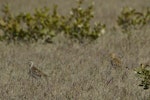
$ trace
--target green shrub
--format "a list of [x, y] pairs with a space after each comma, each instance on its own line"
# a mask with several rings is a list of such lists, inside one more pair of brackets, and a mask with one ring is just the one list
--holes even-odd
[[100, 23], [101, 22], [95, 23], [93, 27], [90, 24], [90, 23], [93, 17], [94, 17], [93, 10], [94, 5], [92, 4], [86, 8], [82, 8], [83, 0], [78, 0], [78, 4], [77, 7], [73, 8], [72, 9], [69, 16], [67, 16], [65, 26], [64, 28], [65, 34], [69, 35], [72, 38], [74, 38], [80, 41], [81, 41], [86, 38], [86, 39], [88, 38], [92, 40], [94, 40], [98, 38], [101, 34], [105, 33], [105, 25]]
[[81, 7], [83, 3], [83, 0], [79, 0], [78, 2], [78, 6], [74, 8], [72, 8], [70, 15], [65, 17], [65, 16], [60, 15], [57, 11], [57, 5], [54, 5], [52, 12], [52, 14], [49, 13], [49, 9], [46, 7], [38, 9], [35, 10], [33, 14], [27, 13], [20, 13], [17, 15], [16, 16], [12, 14], [10, 10], [8, 5], [4, 5], [2, 10], [3, 14], [3, 15], [0, 19], [0, 30], [4, 31], [3, 32], [3, 34], [1, 37], [2, 40], [6, 40], [10, 42], [16, 42], [20, 41], [31, 42], [36, 42], [40, 40], [47, 41], [52, 41], [52, 38], [58, 34], [59, 33], [63, 32], [66, 34], [65, 35], [83, 42], [84, 39], [90, 38], [90, 40], [94, 40], [98, 38], [102, 33], [105, 33], [105, 25], [100, 23], [100, 22], [94, 24], [94, 26], [91, 26], [90, 23], [92, 18], [94, 17], [93, 10], [94, 5], [93, 4], [84, 9]]
[[125, 33], [131, 33], [132, 30], [135, 30], [140, 29], [147, 24], [148, 24], [148, 23], [150, 20], [150, 12], [149, 8], [142, 12], [139, 12], [132, 8], [128, 7], [124, 7], [123, 10], [122, 10], [120, 15], [118, 16], [117, 23], [121, 28], [124, 34]]
[[141, 84], [140, 82], [139, 86], [143, 86], [145, 88], [143, 89], [148, 89], [150, 84], [150, 68], [149, 70], [150, 66], [149, 65], [145, 65], [141, 64], [141, 66], [136, 69], [135, 68], [135, 73], [139, 76], [137, 77], [141, 79]]
[[5, 5], [2, 11], [4, 15], [3, 16], [0, 20], [0, 28], [3, 32], [4, 33], [2, 37], [4, 39], [2, 40], [15, 41], [28, 41], [32, 42], [40, 40], [45, 40], [49, 39], [51, 40], [57, 33], [61, 31], [60, 29], [61, 23], [62, 25], [63, 16], [60, 16], [57, 12], [57, 7], [56, 5], [54, 6], [52, 15], [50, 15], [49, 11], [50, 10], [46, 7], [40, 9], [36, 9], [33, 14], [27, 13], [21, 13], [16, 16], [12, 15], [10, 12], [8, 5]]

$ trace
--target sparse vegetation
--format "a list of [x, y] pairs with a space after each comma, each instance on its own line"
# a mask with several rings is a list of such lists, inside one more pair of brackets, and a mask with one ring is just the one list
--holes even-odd
[[16, 42], [18, 41], [33, 42], [37, 41], [41, 39], [45, 41], [45, 40], [50, 39], [51, 42], [51, 38], [55, 36], [61, 31], [60, 29], [61, 23], [62, 25], [63, 16], [60, 16], [57, 12], [57, 7], [56, 5], [54, 6], [52, 15], [50, 15], [49, 11], [50, 10], [46, 7], [40, 9], [36, 9], [34, 13], [33, 14], [27, 13], [21, 13], [17, 15], [16, 16], [12, 14], [8, 6], [9, 5], [5, 5], [2, 11], [4, 14], [0, 21], [1, 30], [2, 30], [4, 34], [0, 37], [4, 40], [6, 40]]
[[135, 30], [140, 29], [146, 25], [147, 24], [149, 24], [150, 18], [150, 10], [148, 7], [145, 11], [141, 12], [137, 11], [137, 10], [130, 7], [124, 7], [121, 12], [121, 13], [118, 17], [117, 22], [118, 24], [121, 28], [123, 32], [123, 33], [130, 34], [131, 34], [131, 32]]
[[100, 22], [95, 23], [93, 27], [90, 24], [90, 22], [94, 16], [93, 7], [94, 7], [94, 3], [91, 4], [91, 5], [84, 9], [82, 6], [83, 2], [83, 0], [79, 0], [78, 3], [77, 7], [73, 8], [72, 9], [70, 13], [70, 16], [68, 16], [64, 29], [65, 33], [71, 37], [72, 38], [78, 39], [79, 41], [83, 41], [84, 38], [91, 38], [89, 39], [93, 40], [97, 39], [100, 35], [106, 33], [104, 32], [105, 30], [105, 25], [100, 23]]
[[[105, 0], [96, 0], [95, 5], [88, 0], [87, 1], [77, 0], [77, 2], [69, 0], [64, 1], [62, 0], [57, 1], [55, 0], [38, 2], [34, 1], [17, 0], [9, 1], [10, 6], [4, 5], [7, 0], [2, 0], [0, 4], [1, 9], [0, 16], [0, 91], [0, 99], [3, 100], [58, 100], [149, 100], [150, 96], [150, 70], [148, 65], [150, 60], [149, 56], [150, 52], [150, 30], [149, 26], [150, 18], [150, 8], [145, 6], [150, 4], [147, 0], [140, 1], [132, 0], [124, 0], [110, 1], [107, 4]], [[36, 68], [45, 73], [44, 77], [38, 78], [34, 78], [34, 74], [26, 63], [31, 60], [35, 63]], [[134, 68], [141, 62], [146, 63], [137, 68]], [[122, 12], [118, 16], [117, 12], [118, 12], [123, 8]], [[114, 26], [117, 23], [119, 27]], [[124, 8], [124, 4], [128, 6]], [[112, 26], [115, 30], [112, 31]], [[87, 44], [86, 40], [90, 41]], [[9, 42], [8, 46], [6, 42]], [[49, 41], [52, 44], [48, 44]], [[95, 40], [95, 42], [90, 42]]]
[[150, 81], [150, 66], [149, 65], [145, 65], [141, 64], [142, 65], [135, 70], [135, 71], [139, 78], [141, 78], [141, 83], [138, 85], [144, 87], [144, 89], [149, 89]]
[[17, 15], [16, 16], [12, 14], [8, 5], [4, 5], [2, 10], [3, 14], [2, 18], [0, 18], [0, 28], [3, 32], [4, 33], [1, 37], [2, 40], [13, 41], [13, 42], [22, 41], [34, 42], [40, 40], [42, 40], [47, 41], [49, 38], [49, 42], [55, 36], [60, 33], [63, 32], [71, 37], [83, 42], [83, 41], [85, 38], [89, 38], [92, 40], [94, 40], [98, 38], [105, 30], [105, 25], [100, 23], [101, 22], [95, 23], [96, 24], [92, 27], [90, 24], [91, 19], [94, 17], [93, 10], [94, 5], [91, 5], [84, 9], [81, 7], [83, 3], [83, 0], [79, 0], [78, 2], [78, 6], [76, 8], [72, 8], [70, 15], [71, 16], [66, 16], [66, 17], [59, 14], [57, 10], [57, 5], [54, 5], [52, 14], [50, 14], [49, 9], [46, 7], [40, 9], [36, 9], [33, 14], [27, 13], [21, 13]]

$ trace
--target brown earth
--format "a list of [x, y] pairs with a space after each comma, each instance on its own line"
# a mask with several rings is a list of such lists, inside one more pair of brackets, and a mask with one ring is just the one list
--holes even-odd
[[[0, 44], [0, 99], [3, 100], [150, 100], [150, 90], [143, 90], [143, 88], [138, 86], [140, 82], [136, 76], [135, 77], [134, 68], [138, 67], [140, 63], [150, 63], [150, 30], [149, 25], [140, 30], [133, 32], [133, 33], [129, 41], [126, 35], [121, 33], [119, 29], [115, 31], [110, 27], [116, 26], [116, 19], [120, 12], [122, 7], [126, 6], [130, 6], [139, 10], [141, 10], [149, 6], [150, 4], [149, 0], [94, 0], [95, 4], [95, 17], [94, 21], [99, 20], [107, 25], [108, 29], [106, 33], [97, 40], [92, 43], [88, 44], [84, 44], [74, 43], [68, 41], [61, 35], [56, 37], [53, 44], [42, 44], [38, 43], [28, 44], [11, 44], [7, 45], [6, 43], [2, 42]], [[75, 1], [67, 0], [33, 0], [28, 1], [26, 0], [0, 0], [0, 9], [5, 2], [9, 3], [13, 13], [17, 13], [23, 11], [32, 12], [36, 8], [45, 6], [52, 7], [53, 4], [59, 4], [59, 10], [63, 15], [68, 14], [69, 10], [75, 5]], [[28, 76], [28, 68], [27, 62], [32, 59], [39, 69], [48, 74], [48, 85], [45, 79], [34, 79]], [[117, 67], [111, 66], [111, 53], [116, 54], [121, 61], [121, 66]], [[89, 4], [92, 0], [85, 1], [85, 5]]]

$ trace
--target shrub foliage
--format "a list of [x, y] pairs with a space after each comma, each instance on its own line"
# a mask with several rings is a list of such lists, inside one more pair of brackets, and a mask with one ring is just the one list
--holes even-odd
[[149, 65], [145, 65], [141, 64], [141, 66], [136, 69], [135, 70], [136, 73], [141, 80], [141, 83], [138, 85], [141, 86], [145, 89], [148, 89], [150, 85], [150, 66]]
[[94, 40], [99, 37], [101, 33], [104, 33], [105, 27], [105, 25], [99, 22], [92, 27], [90, 24], [91, 19], [94, 17], [93, 10], [94, 5], [91, 5], [84, 9], [81, 7], [83, 3], [83, 0], [79, 0], [78, 3], [77, 7], [74, 8], [73, 7], [69, 16], [64, 16], [59, 14], [57, 10], [57, 5], [54, 5], [52, 12], [52, 14], [50, 14], [50, 12], [48, 8], [46, 7], [38, 9], [35, 10], [33, 14], [29, 13], [19, 13], [18, 15], [14, 15], [12, 14], [8, 5], [4, 5], [2, 11], [3, 15], [0, 19], [0, 30], [4, 31], [3, 32], [3, 34], [1, 36], [1, 40], [6, 40], [11, 42], [11, 41], [15, 42], [20, 41], [37, 42], [38, 40], [42, 40], [47, 41], [47, 40], [51, 41], [53, 37], [62, 32], [66, 33], [64, 34], [72, 38], [74, 38], [80, 41], [81, 41], [85, 38], [88, 38]]
[[83, 0], [79, 0], [78, 3], [77, 7], [73, 8], [72, 9], [70, 13], [70, 16], [67, 17], [66, 25], [64, 26], [66, 26], [64, 30], [65, 30], [65, 33], [74, 38], [79, 39], [77, 40], [82, 41], [84, 37], [85, 38], [89, 38], [93, 40], [94, 38], [94, 40], [100, 36], [100, 35], [104, 33], [105, 29], [105, 25], [100, 23], [101, 22], [94, 23], [96, 24], [92, 27], [91, 28], [90, 22], [94, 16], [93, 10], [94, 4], [92, 4], [86, 8], [82, 8]]
[[140, 12], [132, 8], [128, 7], [124, 7], [122, 10], [120, 15], [118, 16], [117, 23], [121, 28], [124, 34], [125, 33], [129, 33], [133, 30], [138, 29], [140, 29], [144, 26], [149, 23], [150, 19], [150, 10], [148, 7], [145, 11], [141, 12]]
[[4, 34], [1, 36], [3, 40], [14, 41], [31, 41], [29, 42], [37, 41], [41, 39], [43, 40], [50, 39], [55, 36], [58, 31], [60, 31], [60, 27], [62, 23], [63, 17], [58, 14], [57, 11], [57, 6], [54, 6], [53, 12], [51, 16], [47, 7], [42, 8], [40, 9], [36, 9], [34, 13], [33, 14], [27, 13], [21, 13], [15, 16], [10, 12], [8, 5], [5, 5], [3, 8], [2, 12], [4, 13], [3, 17], [0, 20], [0, 24], [1, 30], [2, 30]]

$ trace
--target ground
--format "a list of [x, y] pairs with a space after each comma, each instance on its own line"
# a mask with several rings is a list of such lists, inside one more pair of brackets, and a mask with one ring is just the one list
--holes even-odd
[[[130, 6], [139, 10], [141, 10], [150, 5], [149, 0], [94, 0], [95, 4], [95, 17], [94, 21], [98, 20], [104, 23], [106, 23], [107, 29], [106, 33], [95, 41], [89, 44], [85, 43], [82, 44], [78, 43], [73, 43], [65, 39], [62, 35], [58, 36], [54, 39], [54, 43], [50, 44], [42, 44], [38, 43], [26, 44], [8, 44], [4, 42], [0, 42], [0, 99], [3, 100], [149, 100], [150, 96], [150, 89], [144, 91], [143, 88], [138, 86], [140, 80], [135, 76], [134, 69], [140, 65], [140, 63], [150, 63], [150, 34], [150, 30], [149, 25], [140, 30], [135, 31], [129, 39], [126, 35], [121, 33], [120, 29], [115, 30], [111, 27], [116, 26], [116, 19], [120, 12], [122, 7], [126, 6]], [[5, 2], [9, 3], [11, 8], [12, 8], [12, 12], [17, 13], [23, 11], [32, 12], [34, 8], [46, 6], [50, 7], [54, 4], [59, 4], [59, 11], [64, 15], [68, 13], [71, 7], [75, 5], [75, 1], [67, 0], [64, 1], [60, 0], [34, 0], [29, 1], [23, 0], [1, 0], [0, 9]], [[45, 79], [35, 79], [29, 76], [28, 72], [29, 68], [27, 62], [32, 59], [37, 67], [48, 75], [48, 85]], [[121, 66], [113, 66], [111, 63], [112, 58], [110, 57], [113, 52], [121, 62]], [[87, 0], [84, 5], [89, 4], [91, 0]]]

